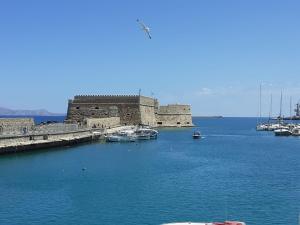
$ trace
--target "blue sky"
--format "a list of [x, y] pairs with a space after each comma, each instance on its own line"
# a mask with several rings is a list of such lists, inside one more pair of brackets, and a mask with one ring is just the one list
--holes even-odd
[[[270, 93], [273, 94], [273, 111], [275, 115], [279, 110], [280, 90], [284, 93], [284, 114], [289, 115], [289, 99], [291, 95], [294, 103], [300, 99], [300, 1], [254, 0], [249, 1], [231, 0], [205, 0], [123, 1], [112, 0], [108, 1], [32, 1], [2, 0], [0, 4], [0, 107], [31, 109], [45, 108], [54, 112], [66, 112], [68, 99], [77, 94], [137, 94], [140, 87], [143, 95], [156, 96], [162, 104], [171, 103], [191, 103], [194, 115], [256, 116], [258, 112], [259, 84], [263, 86], [263, 114], [268, 115]], [[137, 17], [142, 20], [151, 28], [153, 39], [149, 40], [141, 30], [136, 22]]]

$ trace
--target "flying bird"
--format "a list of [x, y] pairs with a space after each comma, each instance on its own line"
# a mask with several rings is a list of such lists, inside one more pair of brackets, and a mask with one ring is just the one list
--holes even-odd
[[150, 28], [148, 27], [142, 22], [138, 19], [136, 20], [141, 26], [143, 31], [144, 31], [148, 36], [150, 40], [152, 38], [150, 32]]

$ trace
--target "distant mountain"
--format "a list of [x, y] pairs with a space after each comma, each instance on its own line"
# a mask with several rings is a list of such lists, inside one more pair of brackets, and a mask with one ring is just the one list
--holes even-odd
[[44, 109], [32, 110], [21, 110], [23, 109], [14, 110], [2, 107], [0, 107], [0, 115], [5, 116], [61, 116], [66, 114], [60, 113], [56, 113], [48, 112], [48, 111]]

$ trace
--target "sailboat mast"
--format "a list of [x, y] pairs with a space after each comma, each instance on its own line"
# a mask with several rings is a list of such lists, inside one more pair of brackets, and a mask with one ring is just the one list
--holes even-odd
[[290, 119], [292, 119], [292, 96], [290, 96]]
[[262, 92], [261, 94], [262, 90], [262, 87], [260, 83], [260, 98], [259, 109], [259, 113], [260, 119], [261, 121], [262, 113], [261, 114], [262, 107], [261, 98]]
[[282, 116], [282, 89], [281, 91], [280, 104], [280, 112], [279, 117], [281, 120]]
[[269, 116], [269, 120], [271, 120], [272, 116], [272, 95], [271, 93], [270, 100], [270, 107]]

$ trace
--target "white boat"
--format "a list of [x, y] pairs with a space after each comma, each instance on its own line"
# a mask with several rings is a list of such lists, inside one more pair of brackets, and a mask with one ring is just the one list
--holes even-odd
[[277, 136], [288, 136], [292, 135], [292, 131], [286, 128], [281, 128], [274, 130], [274, 134]]
[[135, 133], [138, 137], [139, 135], [144, 136], [149, 136], [151, 140], [152, 139], [156, 139], [158, 135], [158, 131], [150, 128], [140, 128], [142, 127], [138, 128], [135, 132]]
[[259, 124], [256, 126], [256, 130], [259, 131], [267, 131], [269, 129], [269, 125], [267, 124]]
[[141, 133], [137, 133], [136, 136], [138, 140], [150, 140], [150, 134], [139, 132]]
[[125, 136], [124, 134], [124, 136], [117, 134], [114, 134], [110, 135], [105, 139], [109, 142], [132, 142], [136, 141], [136, 137], [134, 136]]
[[283, 125], [279, 123], [272, 123], [274, 124], [269, 124], [268, 129], [268, 131], [274, 131], [275, 130], [283, 127]]
[[300, 136], [300, 126], [295, 127], [292, 131], [292, 135], [295, 136]]
[[133, 130], [129, 130], [125, 129], [127, 130], [122, 130], [111, 135], [107, 136], [106, 140], [109, 142], [133, 142], [137, 140], [137, 136], [135, 134]]

